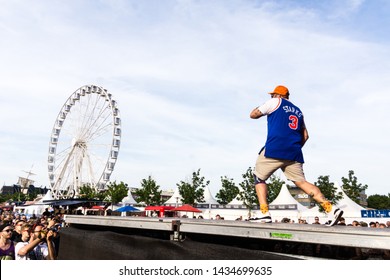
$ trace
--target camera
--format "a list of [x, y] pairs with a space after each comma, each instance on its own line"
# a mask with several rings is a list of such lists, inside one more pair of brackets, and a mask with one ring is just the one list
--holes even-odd
[[48, 228], [47, 231], [49, 231], [58, 232], [58, 228], [56, 227], [50, 227], [52, 228]]

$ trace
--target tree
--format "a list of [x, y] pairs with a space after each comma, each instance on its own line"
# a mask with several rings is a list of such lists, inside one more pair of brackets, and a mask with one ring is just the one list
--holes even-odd
[[89, 199], [96, 199], [97, 195], [97, 191], [89, 184], [85, 184], [79, 188], [79, 196], [80, 198]]
[[366, 185], [358, 184], [356, 176], [354, 176], [354, 171], [350, 170], [348, 176], [348, 178], [342, 177], [342, 188], [346, 195], [355, 202], [358, 203], [360, 202], [360, 193], [361, 193], [367, 189], [369, 187]]
[[37, 195], [41, 192], [39, 190], [34, 188], [34, 189], [28, 192], [26, 198], [28, 201], [32, 201], [36, 199], [39, 196]]
[[246, 173], [242, 174], [242, 176], [244, 180], [240, 183], [239, 184], [241, 188], [241, 190], [239, 194], [239, 200], [241, 200], [245, 206], [249, 209], [249, 213], [247, 214], [250, 214], [251, 210], [253, 210], [255, 205], [258, 205], [257, 195], [256, 195], [254, 178], [251, 167], [249, 167], [246, 172]]
[[27, 195], [23, 193], [20, 191], [18, 192], [14, 192], [10, 197], [12, 201], [19, 201], [17, 202], [26, 201], [27, 199]]
[[385, 195], [381, 195], [377, 194], [369, 196], [367, 199], [368, 207], [380, 210], [390, 209], [390, 192], [387, 196]]
[[147, 205], [159, 205], [161, 202], [161, 194], [162, 192], [159, 185], [157, 185], [156, 181], [149, 175], [147, 179], [142, 179], [141, 184], [141, 188], [137, 190], [136, 190], [135, 194], [137, 195], [137, 202], [143, 202]]
[[101, 190], [103, 191], [98, 191], [96, 192], [95, 199], [102, 201], [106, 198], [107, 194], [106, 192], [108, 191], [105, 190]]
[[225, 176], [221, 178], [222, 187], [216, 195], [217, 200], [219, 204], [225, 205], [232, 201], [238, 194], [239, 193], [239, 189], [235, 184], [233, 180], [234, 179], [230, 179]]
[[2, 203], [8, 200], [9, 198], [10, 197], [4, 194], [0, 194], [0, 203]]
[[205, 178], [202, 176], [200, 176], [200, 169], [196, 170], [198, 171], [192, 173], [192, 177], [191, 182], [187, 182], [181, 181], [177, 184], [179, 192], [183, 199], [182, 198], [182, 203], [187, 204], [194, 205], [195, 203], [199, 203], [204, 202], [204, 188], [209, 185], [210, 181], [205, 181]]
[[271, 175], [270, 180], [267, 184], [268, 191], [267, 200], [268, 204], [275, 200], [276, 198], [279, 194], [282, 187], [284, 183], [280, 178], [275, 176], [276, 175]]
[[128, 185], [121, 181], [118, 185], [115, 180], [114, 182], [109, 182], [108, 187], [106, 193], [106, 200], [110, 201], [112, 204], [113, 205], [118, 203], [123, 200], [123, 198], [127, 196], [128, 192]]
[[[336, 204], [339, 200], [343, 198], [343, 196], [342, 192], [338, 192], [336, 193], [337, 188], [335, 187], [333, 182], [332, 184], [329, 180], [329, 175], [326, 176], [319, 176], [317, 181], [313, 184], [315, 185], [320, 189], [325, 198], [331, 202], [332, 204]], [[320, 204], [320, 211], [324, 213], [324, 209], [323, 209]]]
[[106, 191], [98, 191], [89, 184], [85, 184], [79, 188], [79, 197], [85, 199], [89, 199], [94, 200], [92, 199], [100, 200], [104, 200], [106, 196], [107, 196]]

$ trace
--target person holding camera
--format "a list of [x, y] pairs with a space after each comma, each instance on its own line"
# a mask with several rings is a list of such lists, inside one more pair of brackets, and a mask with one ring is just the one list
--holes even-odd
[[55, 260], [55, 251], [52, 239], [54, 234], [52, 230], [45, 229], [43, 225], [39, 224], [34, 227], [36, 228], [31, 227], [31, 225], [25, 224], [22, 229], [22, 242], [17, 243], [15, 247], [15, 260]]
[[54, 245], [55, 253], [55, 258], [57, 258], [59, 251], [60, 240], [60, 236], [59, 232], [61, 228], [60, 220], [56, 217], [55, 217], [48, 222], [48, 228], [53, 231], [53, 234], [52, 241]]

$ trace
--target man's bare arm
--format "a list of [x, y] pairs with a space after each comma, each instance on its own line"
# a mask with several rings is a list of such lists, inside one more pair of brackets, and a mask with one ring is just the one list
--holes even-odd
[[250, 114], [250, 118], [255, 119], [257, 119], [263, 116], [262, 112], [258, 109], [258, 107], [254, 108]]
[[302, 130], [302, 148], [306, 142], [309, 138], [308, 132], [306, 128], [305, 126]]

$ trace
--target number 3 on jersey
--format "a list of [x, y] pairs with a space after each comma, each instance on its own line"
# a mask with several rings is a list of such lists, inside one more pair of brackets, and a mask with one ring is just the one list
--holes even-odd
[[289, 117], [290, 123], [288, 124], [290, 128], [291, 129], [296, 130], [298, 127], [298, 117], [294, 115], [290, 115]]

